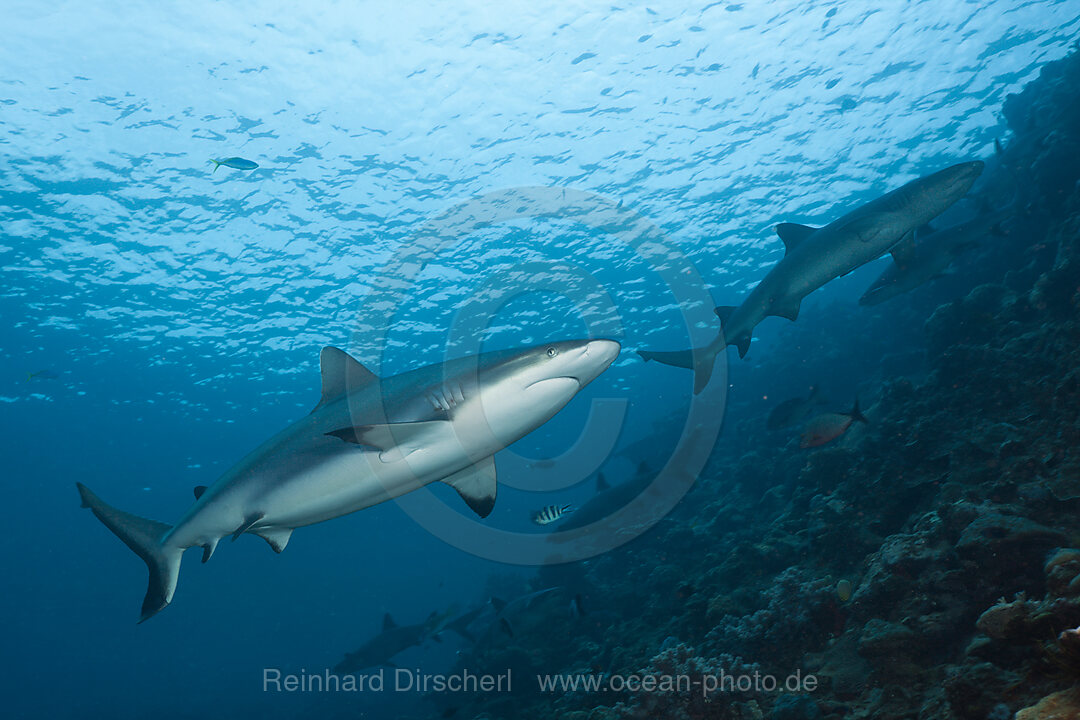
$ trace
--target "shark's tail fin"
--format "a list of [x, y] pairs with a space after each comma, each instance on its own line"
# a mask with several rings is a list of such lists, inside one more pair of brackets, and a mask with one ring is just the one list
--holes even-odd
[[863, 415], [860, 409], [860, 404], [858, 398], [856, 398], [853, 408], [848, 414], [851, 417], [853, 421], [861, 422], [865, 424], [869, 424], [869, 420]]
[[710, 346], [704, 348], [675, 351], [657, 351], [639, 350], [638, 354], [646, 361], [654, 360], [663, 364], [694, 370], [694, 394], [699, 394], [707, 385], [711, 377], [718, 352]]
[[115, 509], [104, 502], [85, 486], [77, 483], [83, 507], [91, 509], [95, 516], [141, 558], [147, 565], [149, 573], [149, 584], [141, 609], [140, 623], [150, 618], [170, 603], [177, 583], [183, 549], [162, 546], [162, 539], [172, 526], [143, 518]]

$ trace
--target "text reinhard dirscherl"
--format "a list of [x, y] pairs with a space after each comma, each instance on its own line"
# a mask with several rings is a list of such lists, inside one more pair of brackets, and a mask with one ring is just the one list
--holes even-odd
[[[263, 692], [310, 693], [373, 693], [396, 692], [445, 693], [510, 693], [513, 689], [511, 669], [499, 674], [479, 674], [466, 670], [449, 674], [426, 674], [417, 669], [395, 668], [389, 674], [384, 668], [365, 674], [336, 674], [328, 669], [321, 672], [309, 672], [303, 669], [296, 673], [285, 673], [277, 668], [263, 668]], [[750, 674], [730, 674], [723, 672], [695, 677], [679, 675], [556, 674], [535, 676], [538, 689], [546, 693], [699, 693], [706, 697], [728, 693], [771, 693], [778, 692], [801, 693], [814, 692], [818, 687], [818, 677], [797, 671], [784, 678], [758, 672]]]

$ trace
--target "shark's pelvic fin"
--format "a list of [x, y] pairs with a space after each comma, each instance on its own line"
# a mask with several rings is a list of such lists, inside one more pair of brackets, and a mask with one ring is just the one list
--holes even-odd
[[95, 516], [146, 563], [149, 573], [148, 587], [141, 609], [140, 623], [148, 619], [168, 605], [172, 599], [177, 583], [183, 549], [163, 547], [162, 540], [173, 526], [143, 518], [115, 509], [102, 501], [84, 485], [77, 483], [83, 507], [91, 509]]
[[243, 523], [235, 530], [232, 536], [232, 541], [236, 541], [240, 535], [247, 531], [256, 523], [263, 518], [265, 514], [260, 512], [260, 513], [250, 515], [244, 519]]
[[496, 469], [493, 457], [489, 456], [475, 464], [467, 467], [444, 479], [444, 483], [454, 488], [473, 511], [483, 518], [487, 517], [494, 507], [497, 491]]
[[779, 223], [775, 229], [777, 234], [785, 246], [786, 253], [790, 253], [796, 247], [804, 241], [819, 228], [793, 223]]
[[200, 499], [207, 489], [207, 486], [200, 485], [193, 488], [194, 496], [196, 500]]
[[731, 316], [737, 308], [734, 306], [718, 306], [714, 308], [714, 312], [720, 321], [722, 326], [729, 322]]
[[279, 553], [283, 551], [289, 542], [293, 528], [257, 528], [251, 532], [266, 540], [275, 553]]
[[890, 251], [894, 261], [901, 269], [908, 267], [913, 260], [915, 255], [914, 236], [914, 231], [907, 233]]
[[769, 315], [782, 317], [792, 321], [796, 320], [799, 314], [801, 307], [801, 299], [797, 298], [788, 299], [784, 298], [780, 302], [774, 305], [770, 310]]
[[368, 446], [380, 450], [380, 459], [385, 463], [405, 457], [422, 445], [426, 438], [430, 437], [430, 433], [438, 432], [449, 426], [445, 420], [368, 425], [344, 428], [326, 433], [350, 443]]
[[322, 383], [322, 392], [320, 401], [313, 412], [351, 392], [378, 380], [377, 376], [345, 352], [335, 347], [329, 346], [323, 348], [320, 354], [320, 364]]

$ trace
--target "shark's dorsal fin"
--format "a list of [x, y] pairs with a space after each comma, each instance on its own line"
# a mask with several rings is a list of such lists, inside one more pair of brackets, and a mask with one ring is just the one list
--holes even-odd
[[907, 268], [914, 258], [915, 251], [914, 244], [914, 231], [907, 233], [890, 251], [894, 261], [902, 269]]
[[370, 425], [342, 428], [325, 434], [336, 437], [346, 442], [377, 448], [380, 452], [380, 461], [389, 462], [403, 458], [417, 449], [428, 435], [449, 426], [445, 420]]
[[335, 347], [329, 346], [323, 348], [320, 354], [320, 363], [322, 386], [322, 393], [320, 401], [313, 412], [348, 393], [378, 380], [377, 376], [345, 352]]
[[194, 496], [196, 500], [200, 499], [207, 489], [207, 486], [200, 485], [193, 488]]
[[489, 601], [493, 608], [496, 613], [497, 614], [502, 612], [506, 605], [506, 602], [500, 598], [492, 596]]
[[727, 324], [732, 314], [736, 309], [736, 306], [718, 306], [714, 308], [714, 312], [720, 321], [722, 327]]
[[384, 632], [398, 627], [397, 623], [395, 622], [390, 613], [385, 613], [382, 624], [382, 629]]
[[930, 223], [926, 223], [915, 231], [915, 236], [921, 238], [932, 234], [936, 232], [936, 229], [932, 227]]
[[473, 511], [483, 518], [488, 516], [492, 510], [495, 502], [497, 490], [496, 470], [493, 457], [489, 456], [481, 461], [462, 470], [442, 480], [446, 484], [454, 488]]
[[596, 481], [596, 493], [601, 493], [611, 488], [610, 484], [606, 480], [603, 473], [598, 473]]
[[784, 244], [786, 252], [790, 252], [818, 229], [814, 227], [793, 223], [779, 223], [775, 229], [777, 234]]

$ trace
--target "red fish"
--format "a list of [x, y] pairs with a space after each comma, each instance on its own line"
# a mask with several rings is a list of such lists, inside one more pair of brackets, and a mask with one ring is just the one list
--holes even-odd
[[817, 447], [829, 443], [844, 434], [855, 421], [869, 423], [860, 411], [857, 398], [853, 409], [848, 413], [827, 413], [816, 417], [805, 426], [800, 442], [800, 448]]

